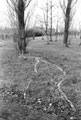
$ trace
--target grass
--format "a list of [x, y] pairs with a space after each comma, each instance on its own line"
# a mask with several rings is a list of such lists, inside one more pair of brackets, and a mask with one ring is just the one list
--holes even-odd
[[[39, 56], [43, 58], [44, 59], [45, 59], [53, 64], [53, 63], [58, 65], [63, 68], [66, 72], [67, 75], [66, 76], [65, 80], [62, 85], [62, 89], [66, 94], [69, 98], [74, 104], [75, 105], [79, 115], [78, 115], [80, 118], [80, 112], [81, 106], [80, 101], [81, 103], [81, 86], [80, 88], [81, 80], [81, 47], [79, 46], [78, 46], [80, 42], [80, 40], [77, 36], [77, 38], [73, 38], [71, 42], [71, 44], [69, 48], [65, 48], [62, 43], [62, 38], [59, 37], [58, 42], [54, 42], [55, 41], [54, 39], [52, 44], [47, 45], [47, 41], [46, 40], [44, 41], [39, 40], [37, 41], [33, 41], [32, 44], [30, 42], [30, 47], [29, 47], [31, 54]], [[77, 91], [77, 87], [78, 85], [78, 89]]]
[[[23, 58], [19, 59], [14, 49], [13, 50], [9, 50], [7, 54], [3, 56], [5, 57], [4, 58], [1, 62], [1, 64], [3, 68], [4, 73], [3, 78], [2, 87], [0, 87], [0, 93], [3, 100], [3, 103], [2, 108], [0, 111], [0, 118], [2, 118], [8, 120], [59, 120], [70, 120], [70, 116], [71, 118], [73, 116], [76, 120], [80, 120], [81, 118], [81, 89], [80, 84], [81, 86], [81, 79], [80, 81], [81, 75], [81, 52], [80, 54], [81, 49], [78, 45], [79, 41], [80, 43], [78, 36], [75, 40], [75, 38], [72, 39], [70, 48], [65, 48], [62, 44], [62, 38], [59, 37], [58, 42], [54, 42], [48, 45], [46, 40], [42, 40], [38, 38], [35, 39], [37, 40], [30, 41], [28, 48], [29, 52], [26, 56], [28, 58], [24, 60]], [[62, 76], [62, 72], [57, 69], [53, 64], [56, 64], [62, 68], [66, 73], [67, 74], [64, 81], [61, 86], [62, 90], [65, 92], [68, 97], [72, 102], [76, 108], [76, 112], [72, 111], [71, 107], [70, 106], [67, 102], [67, 101], [61, 98], [59, 92], [57, 88], [56, 82], [60, 82], [60, 76]], [[39, 63], [37, 67], [38, 72], [37, 75], [34, 71], [34, 66], [36, 62], [34, 58], [29, 57], [30, 55], [37, 56], [50, 62], [52, 64], [46, 64], [42, 62]]]

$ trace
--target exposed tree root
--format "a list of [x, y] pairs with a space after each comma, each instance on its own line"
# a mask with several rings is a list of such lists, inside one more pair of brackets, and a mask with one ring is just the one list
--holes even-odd
[[[60, 80], [61, 80], [57, 85], [58, 89], [61, 94], [61, 97], [65, 99], [70, 105], [73, 111], [77, 111], [76, 110], [73, 104], [68, 98], [65, 93], [61, 90], [61, 85], [64, 81], [64, 77], [66, 76], [66, 73], [62, 68], [55, 64], [52, 65], [56, 66], [63, 74]], [[40, 61], [45, 63], [46, 64], [50, 64], [51, 66], [51, 63], [47, 61], [42, 59], [39, 57], [31, 56], [31, 58], [35, 58], [36, 62], [34, 66], [34, 70], [37, 75], [38, 70], [37, 72], [37, 65], [38, 65]], [[31, 82], [30, 81], [27, 88], [29, 88]], [[25, 58], [26, 60], [26, 57], [22, 57]]]
[[[77, 111], [76, 110], [72, 102], [68, 99], [66, 95], [61, 89], [61, 85], [64, 81], [64, 77], [66, 76], [66, 73], [62, 68], [55, 64], [52, 65], [56, 66], [63, 74], [61, 79], [62, 79], [57, 85], [58, 89], [61, 94], [61, 97], [65, 99], [70, 105], [73, 111]], [[35, 57], [36, 62], [34, 67], [34, 71], [35, 71], [37, 75], [37, 66], [39, 63], [41, 61], [47, 64], [51, 64], [51, 63], [47, 61], [37, 57]]]

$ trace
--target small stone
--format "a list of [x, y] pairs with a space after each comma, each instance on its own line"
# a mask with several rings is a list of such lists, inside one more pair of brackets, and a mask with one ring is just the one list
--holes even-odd
[[38, 103], [42, 104], [41, 103], [41, 100], [39, 99], [38, 98]]
[[52, 104], [52, 103], [50, 103], [49, 105], [51, 108]]
[[74, 118], [75, 117], [70, 117], [70, 120], [73, 120]]
[[44, 107], [44, 111], [46, 111], [46, 107]]
[[26, 99], [26, 93], [24, 93], [24, 99]]

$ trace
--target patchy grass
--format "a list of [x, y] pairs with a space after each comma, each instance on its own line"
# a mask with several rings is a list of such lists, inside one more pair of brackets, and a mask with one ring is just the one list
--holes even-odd
[[[81, 75], [80, 73], [81, 69], [81, 58], [80, 54], [81, 48], [77, 46], [75, 46], [76, 41], [74, 41], [72, 46], [70, 48], [66, 48], [64, 47], [59, 39], [57, 43], [53, 42], [52, 44], [47, 45], [45, 40], [38, 40], [38, 37], [37, 40], [29, 42], [29, 54], [25, 55], [26, 59], [21, 58], [20, 60], [18, 56], [17, 56], [14, 50], [11, 50], [7, 52], [9, 53], [5, 55], [3, 60], [1, 61], [4, 74], [3, 74], [2, 78], [3, 78], [2, 82], [2, 86], [0, 88], [0, 92], [1, 98], [3, 101], [2, 108], [0, 111], [0, 118], [2, 118], [8, 120], [71, 120], [69, 119], [73, 117], [73, 119], [78, 120], [80, 120], [81, 116], [81, 79], [80, 81]], [[56, 66], [52, 65], [56, 64], [62, 68], [66, 73], [67, 74], [65, 78], [64, 77], [64, 81], [61, 85], [61, 88], [68, 97], [72, 102], [76, 108], [76, 112], [74, 112], [68, 102], [64, 99], [62, 99], [59, 91], [57, 87], [57, 83], [60, 82], [61, 78], [63, 74], [60, 70], [58, 70]], [[50, 62], [51, 64], [47, 64], [41, 61], [37, 66], [37, 74], [35, 73], [34, 68], [35, 62], [36, 64], [35, 58], [29, 57], [32, 56], [37, 56], [42, 58]]]
[[[42, 62], [41, 61], [37, 67], [38, 73], [36, 74], [34, 70], [35, 60], [34, 58], [30, 58], [29, 56], [25, 56], [28, 57], [24, 60], [23, 58], [19, 59], [14, 52], [12, 53], [11, 51], [2, 63], [4, 71], [4, 80], [3, 85], [0, 89], [0, 93], [4, 103], [4, 107], [3, 105], [0, 114], [0, 118], [6, 119], [9, 120], [9, 119], [12, 120], [16, 119], [21, 120], [19, 119], [25, 120], [29, 120], [44, 119], [48, 120], [53, 119], [60, 119], [60, 117], [69, 119], [73, 112], [66, 100], [61, 99], [61, 97], [59, 91], [57, 87], [56, 82], [58, 82], [58, 78], [64, 74], [54, 66]], [[63, 111], [67, 111], [68, 112], [63, 112]]]
[[[71, 44], [70, 48], [66, 48], [62, 45], [62, 41], [60, 41], [60, 38], [57, 43], [53, 42], [52, 44], [47, 45], [45, 40], [44, 42], [39, 40], [38, 42], [36, 41], [33, 41], [29, 48], [31, 54], [41, 57], [46, 60], [52, 63], [53, 65], [53, 63], [58, 65], [59, 66], [63, 68], [63, 70], [65, 70], [67, 75], [66, 76], [64, 81], [61, 86], [63, 91], [65, 92], [69, 99], [73, 102], [75, 107], [76, 107], [77, 112], [76, 112], [79, 117], [79, 118], [76, 119], [80, 119], [81, 114], [80, 110], [81, 112], [81, 47], [78, 46], [79, 41], [80, 42], [78, 38], [74, 39], [72, 39], [72, 46]], [[43, 42], [41, 46], [39, 46], [40, 42]], [[35, 44], [35, 49], [34, 47]], [[36, 42], [36, 44], [34, 43]]]

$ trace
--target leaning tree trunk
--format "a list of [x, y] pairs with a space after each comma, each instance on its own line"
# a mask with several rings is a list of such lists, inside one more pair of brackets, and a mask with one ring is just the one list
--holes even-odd
[[19, 37], [18, 44], [20, 52], [21, 53], [25, 53], [26, 51], [26, 42], [25, 33], [25, 29], [24, 16], [24, 12], [25, 8], [24, 1], [23, 0], [19, 0], [18, 3], [18, 20], [19, 26], [18, 31]]

